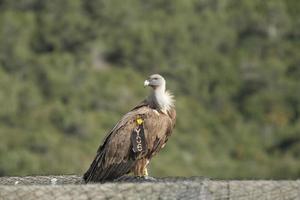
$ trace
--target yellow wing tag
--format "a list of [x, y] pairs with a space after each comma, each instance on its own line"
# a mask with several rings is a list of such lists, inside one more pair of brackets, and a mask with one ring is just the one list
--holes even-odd
[[139, 118], [138, 117], [136, 121], [138, 125], [141, 125], [143, 123], [143, 119]]

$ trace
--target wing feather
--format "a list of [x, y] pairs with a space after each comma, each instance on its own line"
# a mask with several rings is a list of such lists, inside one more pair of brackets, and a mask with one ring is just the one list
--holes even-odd
[[136, 107], [125, 115], [122, 118], [110, 132], [106, 137], [103, 144], [98, 149], [97, 154], [95, 158], [90, 167], [84, 175], [84, 180], [87, 182], [101, 182], [105, 181], [112, 180], [125, 174], [129, 173], [132, 168], [135, 164], [137, 160], [133, 160], [130, 156], [131, 147], [130, 136], [132, 132], [136, 125], [135, 122], [137, 115], [143, 115], [149, 111], [148, 107], [144, 105]]

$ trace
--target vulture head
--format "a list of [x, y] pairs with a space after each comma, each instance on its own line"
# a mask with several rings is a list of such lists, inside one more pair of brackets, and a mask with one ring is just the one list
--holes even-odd
[[149, 86], [153, 88], [154, 89], [160, 89], [164, 91], [165, 91], [165, 87], [166, 83], [165, 79], [160, 75], [158, 74], [155, 74], [151, 75], [146, 81], [145, 79], [144, 86]]
[[157, 74], [153, 74], [144, 82], [144, 86], [148, 86], [152, 88], [154, 90], [153, 91], [148, 98], [148, 102], [159, 110], [165, 113], [174, 106], [174, 102], [173, 95], [169, 93], [171, 92], [166, 91], [166, 82], [164, 78], [161, 75]]

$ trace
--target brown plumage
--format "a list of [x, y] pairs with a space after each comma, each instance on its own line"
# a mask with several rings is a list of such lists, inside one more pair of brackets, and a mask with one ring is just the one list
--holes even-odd
[[[165, 89], [165, 81], [163, 77], [157, 74], [155, 74], [145, 81], [144, 85], [152, 87], [153, 90], [149, 97], [126, 114], [121, 119], [109, 133], [104, 140], [103, 144], [99, 147], [95, 158], [90, 167], [84, 175], [84, 180], [87, 182], [103, 182], [113, 180], [126, 174], [132, 172], [137, 176], [147, 176], [147, 166], [152, 157], [165, 145], [170, 135], [175, 124], [176, 112], [173, 103], [173, 98]], [[139, 125], [136, 120], [141, 118], [143, 122], [142, 124], [144, 132], [146, 147], [142, 152], [136, 152], [133, 150], [133, 146], [131, 138], [134, 130], [138, 129]]]

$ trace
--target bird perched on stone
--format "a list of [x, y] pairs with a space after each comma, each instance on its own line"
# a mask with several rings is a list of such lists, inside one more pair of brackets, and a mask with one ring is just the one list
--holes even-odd
[[103, 144], [98, 148], [96, 156], [89, 168], [83, 177], [86, 183], [91, 182], [102, 182], [111, 181], [131, 172], [136, 176], [141, 177], [146, 179], [151, 177], [148, 176], [147, 167], [152, 157], [164, 147], [168, 139], [171, 134], [175, 124], [176, 114], [173, 97], [166, 89], [166, 81], [160, 74], [153, 74], [144, 82], [144, 86], [148, 86], [152, 88], [149, 96], [143, 101], [122, 117], [120, 121], [115, 125], [105, 138]]

